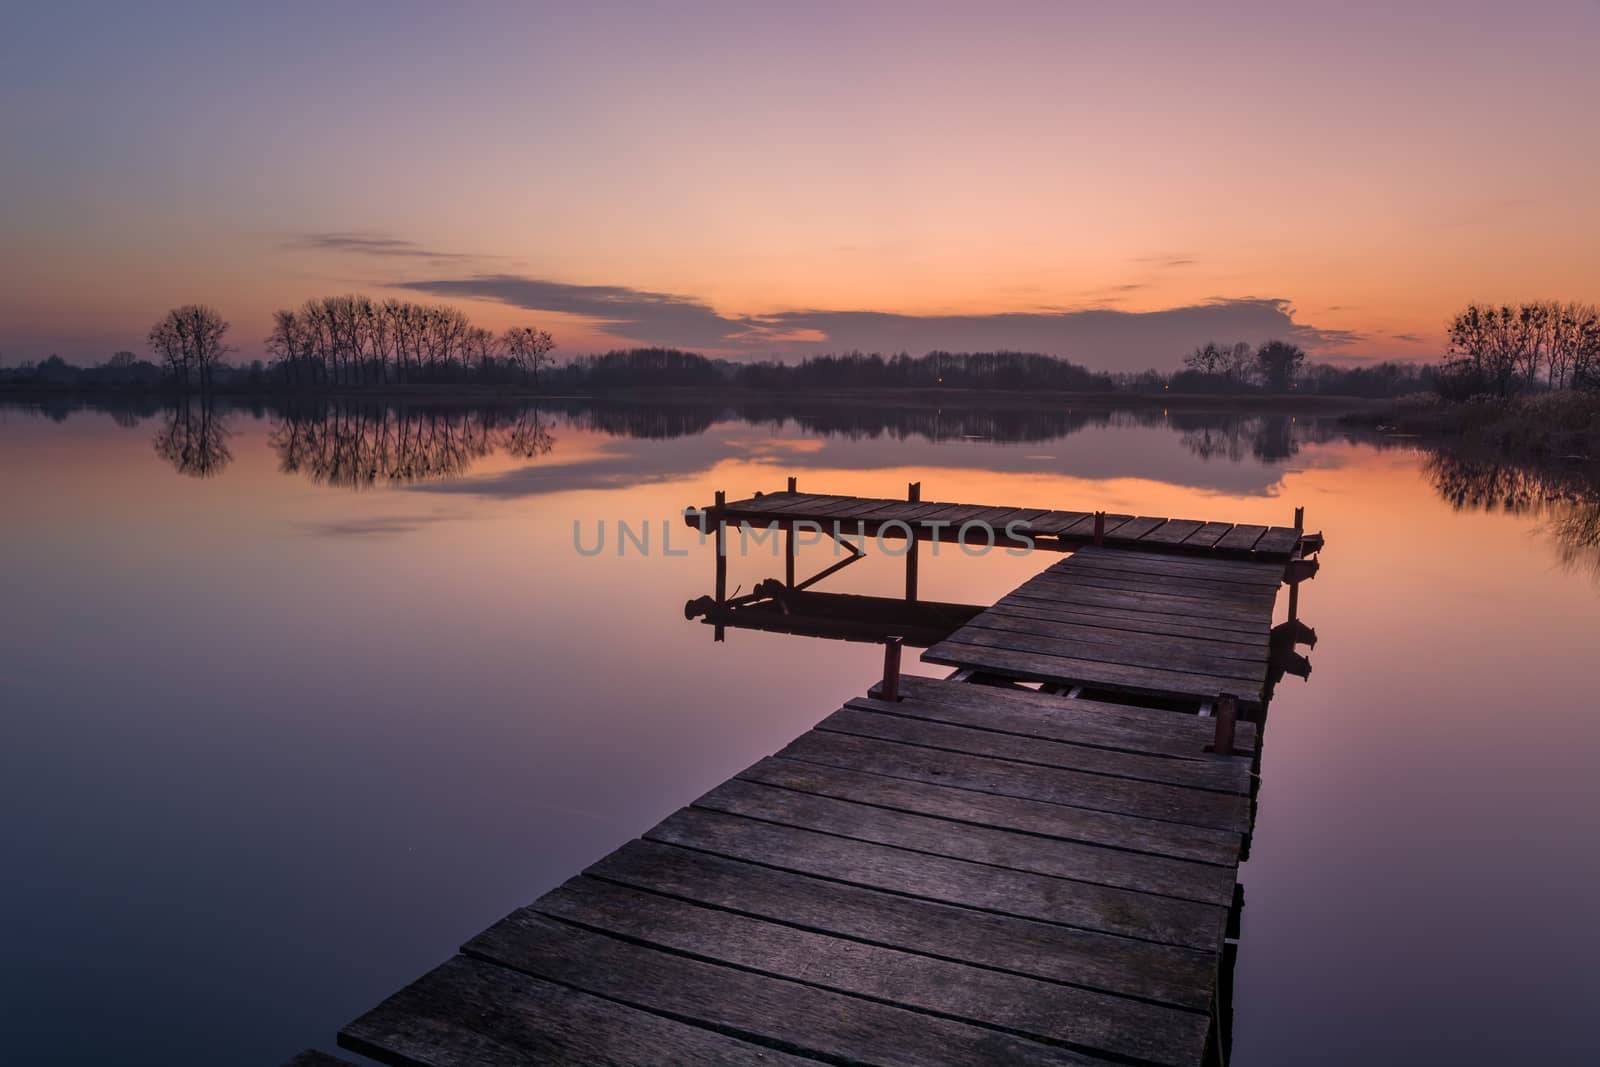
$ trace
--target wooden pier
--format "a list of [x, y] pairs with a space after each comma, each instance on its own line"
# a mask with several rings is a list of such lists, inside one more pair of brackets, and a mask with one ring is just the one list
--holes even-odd
[[[1112, 546], [1101, 520], [1101, 547], [1083, 546], [986, 610], [965, 612], [923, 658], [959, 668], [950, 680], [899, 675], [899, 639], [887, 641], [885, 677], [773, 756], [760, 760], [565, 883], [471, 939], [458, 954], [342, 1029], [339, 1045], [389, 1064], [1090, 1064], [1225, 1064], [1230, 936], [1237, 936], [1238, 866], [1250, 832], [1260, 730], [1249, 714], [1265, 700], [1271, 621], [1278, 585], [1310, 575], [1295, 565], [1308, 545], [1259, 528], [1249, 549], [1214, 551], [1238, 525], [1199, 522], [1175, 546], [1204, 529], [1223, 532], [1182, 552]], [[812, 517], [859, 509], [840, 496], [807, 500]]]

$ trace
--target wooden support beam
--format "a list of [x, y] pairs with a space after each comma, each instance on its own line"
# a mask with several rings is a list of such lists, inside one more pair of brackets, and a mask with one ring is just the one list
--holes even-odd
[[787, 492], [793, 494], [797, 492], [797, 476], [789, 476], [787, 480]]
[[1224, 693], [1219, 695], [1215, 708], [1215, 719], [1216, 723], [1213, 750], [1217, 756], [1231, 756], [1234, 752], [1234, 740], [1238, 711], [1237, 696]]
[[897, 635], [885, 638], [885, 658], [884, 672], [878, 699], [891, 703], [899, 701], [899, 679], [903, 639]]
[[[722, 489], [715, 492], [716, 523], [715, 534], [715, 587], [714, 594], [719, 619], [726, 604], [727, 564], [725, 536], [725, 525], [722, 514], [726, 504], [726, 493]], [[720, 621], [714, 626], [714, 641], [720, 642], [725, 640], [725, 628]]]
[[[916, 535], [914, 525], [906, 554], [905, 598], [909, 603], [918, 600], [918, 556], [919, 540]], [[908, 502], [915, 503], [920, 502], [920, 481], [908, 484]]]

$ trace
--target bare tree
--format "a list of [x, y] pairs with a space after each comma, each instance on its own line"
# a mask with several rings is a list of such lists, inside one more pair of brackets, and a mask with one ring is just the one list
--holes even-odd
[[502, 337], [502, 345], [508, 356], [522, 371], [526, 383], [531, 372], [533, 384], [537, 385], [539, 369], [555, 346], [551, 335], [547, 332], [524, 326], [509, 328]]

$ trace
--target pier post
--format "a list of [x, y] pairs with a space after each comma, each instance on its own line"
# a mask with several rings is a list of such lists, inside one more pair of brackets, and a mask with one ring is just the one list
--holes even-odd
[[1215, 755], [1230, 756], [1234, 751], [1234, 738], [1238, 712], [1237, 697], [1233, 694], [1219, 694], [1215, 707], [1215, 734], [1213, 748]]
[[1105, 521], [1106, 512], [1102, 511], [1096, 511], [1094, 515], [1094, 545], [1099, 546], [1104, 544]]
[[794, 495], [797, 491], [797, 476], [789, 476], [787, 480], [787, 492]]
[[725, 628], [721, 620], [726, 603], [727, 564], [723, 512], [726, 501], [726, 491], [718, 490], [715, 494], [715, 585], [714, 596], [717, 613], [717, 621], [714, 627], [714, 641], [719, 642], [725, 640]]
[[898, 702], [900, 698], [898, 693], [902, 644], [904, 638], [897, 636], [885, 637], [885, 650], [884, 673], [880, 691], [880, 699], [887, 702]]
[[[906, 569], [905, 600], [914, 603], [918, 597], [918, 548], [919, 544], [914, 524], [907, 523], [911, 526], [910, 542], [906, 556]], [[908, 501], [912, 503], [920, 502], [920, 481], [908, 484]]]
[[1305, 510], [1303, 506], [1296, 506], [1294, 513], [1294, 529], [1298, 532], [1303, 532], [1304, 528], [1304, 512]]

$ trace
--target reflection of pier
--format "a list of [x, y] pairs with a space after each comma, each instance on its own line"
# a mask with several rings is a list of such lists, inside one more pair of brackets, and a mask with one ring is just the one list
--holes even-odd
[[[458, 955], [345, 1028], [340, 1044], [386, 1063], [936, 1063], [1225, 1065], [1231, 1040], [1231, 974], [1243, 897], [1237, 872], [1251, 833], [1265, 703], [1281, 674], [1310, 672], [1295, 647], [1316, 637], [1298, 618], [1298, 585], [1314, 574], [1322, 538], [1292, 529], [1165, 519], [1124, 533], [1131, 542], [1170, 526], [1169, 541], [1111, 547], [1103, 512], [1085, 541], [1069, 534], [1064, 513], [1040, 512], [1057, 550], [1074, 552], [990, 608], [919, 601], [911, 564], [905, 599], [817, 593], [789, 569], [746, 596], [728, 599], [720, 520], [717, 595], [689, 602], [687, 614], [714, 624], [885, 642], [885, 677], [773, 756], [759, 761], [569, 881], [472, 939]], [[900, 646], [909, 632], [934, 644], [923, 658], [959, 667], [945, 680], [899, 675]], [[1290, 583], [1290, 621], [1272, 627], [1277, 589]], [[1001, 519], [1018, 510], [939, 504]], [[1217, 549], [1227, 535], [1244, 528], [1249, 548]], [[872, 503], [829, 497], [827, 514]], [[719, 499], [713, 522], [736, 511]]]
[[851, 641], [880, 643], [893, 636], [900, 636], [905, 644], [925, 648], [944, 639], [951, 632], [982, 612], [982, 606], [798, 590], [771, 578], [758, 584], [752, 595], [729, 599], [719, 607], [714, 597], [703, 596], [686, 604], [686, 617], [700, 618], [720, 631], [727, 627]]

